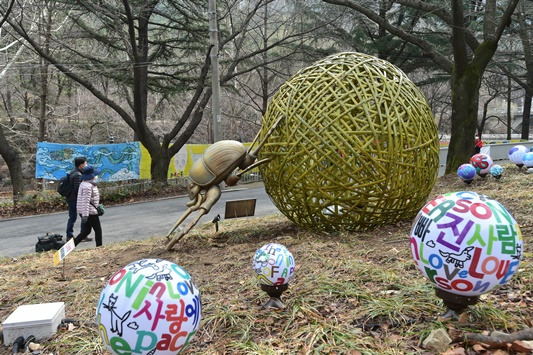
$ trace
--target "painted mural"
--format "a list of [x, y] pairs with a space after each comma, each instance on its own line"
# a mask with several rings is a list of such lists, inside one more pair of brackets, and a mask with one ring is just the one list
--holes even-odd
[[141, 156], [140, 148], [138, 142], [114, 144], [90, 145], [64, 144], [43, 142], [38, 142], [36, 157], [36, 178], [42, 178], [48, 180], [58, 180], [65, 175], [65, 173], [73, 169], [73, 162], [74, 158], [81, 156], [87, 157], [88, 163], [102, 170], [98, 178], [104, 181], [115, 181], [135, 179], [139, 179], [139, 171]]
[[[152, 179], [150, 170], [151, 162], [150, 154], [140, 142], [121, 143], [117, 144], [85, 145], [38, 142], [36, 161], [36, 177], [48, 180], [59, 180], [67, 172], [72, 170], [74, 157], [86, 156], [90, 165], [96, 166], [103, 171], [98, 177], [104, 181], [114, 181], [138, 179]], [[187, 177], [194, 162], [201, 157], [210, 144], [186, 144], [172, 157], [168, 171], [168, 178]], [[251, 143], [242, 143], [249, 148]]]

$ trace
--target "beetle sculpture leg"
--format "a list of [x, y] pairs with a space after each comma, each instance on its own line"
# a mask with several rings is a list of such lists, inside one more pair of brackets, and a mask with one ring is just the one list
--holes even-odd
[[170, 236], [187, 217], [193, 212], [199, 209], [204, 200], [204, 196], [200, 194], [199, 193], [195, 199], [195, 200], [191, 201], [187, 203], [187, 206], [190, 206], [178, 220], [173, 226], [166, 236], [167, 240], [170, 240]]
[[[182, 230], [173, 238], [169, 241], [166, 247], [166, 251], [171, 250], [174, 245], [186, 234], [195, 226], [202, 216], [206, 214], [210, 211], [212, 207], [219, 199], [221, 195], [221, 191], [219, 185], [214, 185], [207, 190], [204, 197], [202, 202], [196, 210], [199, 210], [197, 216]], [[180, 223], [184, 220], [187, 216], [180, 218]], [[174, 228], [169, 235], [176, 229]], [[190, 213], [194, 211], [190, 211], [187, 215]], [[191, 207], [186, 213], [192, 208]]]

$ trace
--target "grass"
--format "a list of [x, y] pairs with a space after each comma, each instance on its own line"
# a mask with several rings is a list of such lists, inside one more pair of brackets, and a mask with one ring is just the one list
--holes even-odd
[[[533, 176], [508, 165], [502, 180], [477, 178], [471, 185], [466, 185], [453, 175], [440, 177], [429, 199], [441, 193], [462, 190], [471, 190], [486, 194], [496, 199], [508, 209], [521, 226], [525, 249], [519, 272], [506, 284], [494, 292], [482, 295], [479, 303], [468, 308], [468, 323], [449, 322], [443, 324], [436, 317], [445, 310], [429, 282], [417, 270], [411, 257], [408, 239], [412, 221], [403, 221], [368, 232], [325, 234], [301, 230], [281, 215], [256, 218], [224, 220], [220, 224], [220, 232], [215, 236], [211, 222], [199, 225], [170, 252], [164, 252], [165, 239], [161, 237], [104, 246], [100, 249], [76, 250], [67, 257], [64, 266], [52, 267], [52, 252], [26, 255], [16, 259], [6, 258], [0, 260], [0, 319], [4, 319], [20, 304], [64, 301], [67, 317], [80, 321], [74, 329], [60, 329], [56, 335], [44, 344], [46, 350], [55, 354], [108, 354], [100, 340], [94, 321], [96, 305], [101, 291], [113, 273], [132, 261], [147, 258], [161, 258], [177, 263], [193, 275], [202, 295], [202, 318], [198, 333], [184, 353], [194, 354], [424, 354], [433, 352], [423, 348], [422, 342], [433, 329], [444, 328], [457, 339], [465, 332], [480, 332], [496, 330], [512, 332], [532, 326], [533, 280], [532, 254], [528, 250], [533, 238]], [[282, 298], [286, 306], [282, 311], [265, 310], [260, 306], [269, 298], [257, 285], [251, 266], [252, 257], [257, 249], [268, 242], [284, 244], [294, 256], [296, 263], [295, 274]], [[456, 348], [467, 347], [458, 340], [449, 346]], [[9, 347], [0, 347], [0, 353], [8, 353]]]

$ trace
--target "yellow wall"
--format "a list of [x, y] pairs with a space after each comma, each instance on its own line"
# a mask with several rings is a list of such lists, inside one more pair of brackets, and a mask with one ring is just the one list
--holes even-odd
[[[174, 178], [180, 176], [188, 176], [190, 168], [195, 161], [202, 156], [205, 150], [211, 144], [185, 144], [175, 156], [173, 156], [169, 165], [168, 174], [168, 178]], [[140, 143], [141, 151], [140, 174], [140, 179], [151, 179], [150, 167], [151, 163], [151, 158], [148, 152], [144, 146]], [[248, 147], [252, 143], [242, 143]]]

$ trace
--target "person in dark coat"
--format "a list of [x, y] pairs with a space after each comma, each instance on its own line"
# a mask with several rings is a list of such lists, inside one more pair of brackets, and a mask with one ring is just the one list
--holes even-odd
[[87, 164], [87, 160], [86, 157], [78, 157], [74, 159], [74, 168], [69, 174], [69, 183], [73, 185], [73, 189], [67, 197], [66, 195], [66, 201], [68, 205], [69, 209], [69, 216], [67, 224], [66, 233], [66, 237], [67, 241], [74, 237], [73, 228], [74, 230], [74, 225], [77, 219], [77, 198], [79, 187], [81, 183], [81, 177], [83, 169]]

